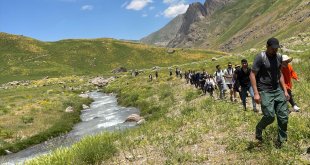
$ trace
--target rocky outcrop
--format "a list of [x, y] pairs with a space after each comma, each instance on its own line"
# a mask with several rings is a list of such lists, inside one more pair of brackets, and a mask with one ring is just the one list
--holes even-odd
[[116, 78], [112, 77], [108, 78], [107, 79], [102, 77], [97, 77], [92, 79], [91, 78], [90, 83], [91, 83], [96, 86], [101, 87], [105, 86], [106, 85], [110, 82], [114, 80]]
[[169, 42], [167, 46], [170, 47], [176, 47], [180, 41], [186, 39], [190, 41], [191, 39], [187, 37], [187, 34], [190, 33], [190, 28], [193, 23], [203, 20], [207, 15], [207, 10], [201, 3], [197, 2], [196, 3], [190, 4], [190, 5], [183, 17], [183, 22], [174, 39], [173, 39]]

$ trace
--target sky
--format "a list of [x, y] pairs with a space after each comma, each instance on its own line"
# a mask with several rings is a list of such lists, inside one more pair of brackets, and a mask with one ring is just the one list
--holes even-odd
[[163, 27], [176, 16], [185, 12], [190, 3], [197, 2], [204, 3], [205, 0], [0, 0], [0, 32], [27, 36], [33, 38], [43, 41], [56, 41], [64, 39], [91, 38], [110, 38], [132, 40], [138, 40]]

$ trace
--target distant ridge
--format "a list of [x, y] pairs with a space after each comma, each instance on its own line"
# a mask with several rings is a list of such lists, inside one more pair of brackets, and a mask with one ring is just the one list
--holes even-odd
[[[195, 48], [203, 48], [227, 51], [238, 51], [260, 46], [264, 43], [266, 39], [272, 36], [276, 36], [280, 39], [284, 39], [290, 37], [295, 36], [303, 32], [309, 32], [310, 16], [310, 2], [306, 0], [283, 1], [269, 0], [207, 0], [204, 4], [196, 3], [191, 4], [186, 13], [180, 15], [169, 23], [169, 27], [175, 27], [168, 29], [166, 26], [156, 32], [156, 35], [152, 34], [141, 39], [141, 42], [170, 47]], [[163, 36], [170, 36], [168, 37], [161, 37]]]

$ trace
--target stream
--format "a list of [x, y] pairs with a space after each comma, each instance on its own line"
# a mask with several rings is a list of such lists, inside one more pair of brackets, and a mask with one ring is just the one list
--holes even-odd
[[132, 114], [140, 114], [138, 109], [131, 107], [122, 107], [117, 104], [117, 98], [113, 95], [106, 94], [98, 92], [90, 92], [88, 94], [90, 98], [94, 99], [94, 103], [91, 103], [90, 108], [82, 110], [81, 117], [81, 122], [75, 125], [72, 131], [67, 134], [54, 138], [39, 144], [33, 146], [19, 152], [3, 156], [0, 157], [0, 163], [5, 165], [18, 164], [23, 164], [25, 161], [41, 155], [49, 153], [54, 150], [60, 147], [68, 147], [77, 142], [82, 138], [88, 135], [92, 135], [100, 133], [104, 131], [111, 131], [127, 129], [136, 126], [136, 122], [128, 122], [124, 123], [127, 117]]

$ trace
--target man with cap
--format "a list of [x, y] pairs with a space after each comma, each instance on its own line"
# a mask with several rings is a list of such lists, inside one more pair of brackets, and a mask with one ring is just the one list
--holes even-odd
[[254, 112], [258, 112], [258, 110], [256, 108], [256, 104], [254, 100], [254, 95], [249, 76], [251, 72], [251, 68], [249, 68], [248, 63], [246, 59], [242, 59], [241, 61], [242, 67], [236, 71], [234, 76], [241, 87], [241, 89], [240, 94], [244, 110], [247, 110], [246, 102], [247, 92], [249, 92], [251, 96], [252, 100], [253, 110]]
[[270, 124], [274, 121], [276, 114], [278, 125], [278, 136], [277, 140], [275, 144], [277, 148], [281, 147], [283, 142], [287, 140], [288, 111], [287, 102], [289, 99], [289, 95], [285, 86], [284, 79], [283, 75], [281, 71], [282, 60], [282, 56], [279, 54], [277, 52], [280, 47], [278, 39], [274, 38], [270, 38], [267, 42], [267, 49], [257, 55], [254, 60], [252, 70], [250, 76], [251, 83], [254, 91], [254, 99], [257, 104], [261, 103], [261, 107], [263, 115], [262, 119], [259, 122], [256, 127], [255, 138], [260, 141], [263, 141], [262, 131]]
[[297, 74], [293, 69], [291, 65], [289, 64], [292, 60], [293, 59], [286, 55], [283, 55], [282, 58], [283, 60], [281, 70], [284, 77], [285, 86], [290, 97], [289, 101], [293, 108], [295, 112], [299, 112], [300, 109], [294, 101], [293, 99], [292, 90], [292, 82], [291, 80], [292, 78], [295, 79], [298, 83], [299, 81]]

